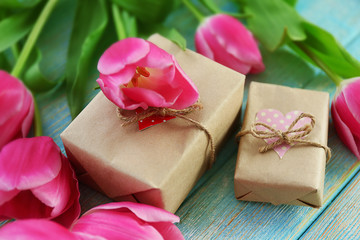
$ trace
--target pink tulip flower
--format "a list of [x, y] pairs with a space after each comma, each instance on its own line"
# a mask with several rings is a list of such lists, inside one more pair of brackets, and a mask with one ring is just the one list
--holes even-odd
[[259, 73], [265, 70], [261, 55], [256, 42], [251, 32], [245, 28], [245, 26], [235, 18], [225, 14], [218, 14], [206, 18], [198, 28], [195, 35], [195, 45], [197, 52], [219, 63], [243, 74], [254, 73]]
[[0, 239], [5, 240], [48, 240], [52, 239], [61, 240], [79, 240], [80, 238], [76, 235], [72, 233], [65, 227], [55, 222], [43, 219], [28, 219], [26, 220], [19, 220], [9, 223], [4, 226], [0, 228]]
[[100, 75], [97, 81], [106, 97], [119, 107], [123, 109], [132, 110], [140, 107], [146, 110], [149, 107], [163, 107], [177, 109], [183, 109], [191, 105], [197, 101], [198, 97], [198, 92], [196, 86], [183, 71], [173, 56], [158, 47], [150, 42], [139, 38], [128, 38], [115, 43], [107, 49], [101, 57], [98, 63], [98, 68]]
[[0, 149], [9, 142], [14, 139], [22, 137], [26, 137], [29, 131], [31, 126], [34, 113], [34, 105], [33, 98], [30, 92], [26, 88], [22, 82], [4, 71], [0, 70], [0, 139]]
[[80, 211], [78, 184], [73, 171], [66, 157], [61, 152], [59, 148], [50, 137], [44, 137], [24, 138], [18, 139], [11, 142], [4, 146], [0, 153], [0, 220], [10, 219], [41, 218], [51, 219], [58, 222], [66, 227], [70, 226], [74, 220], [78, 218]]
[[170, 240], [184, 239], [180, 231], [173, 223], [179, 222], [179, 217], [170, 213], [165, 210], [144, 204], [128, 202], [119, 202], [115, 203], [109, 203], [94, 208], [85, 213], [77, 222], [75, 222], [71, 230], [80, 236], [85, 237], [82, 239], [105, 239], [109, 240], [122, 239], [126, 240], [145, 239], [153, 240], [162, 239], [172, 239]]
[[342, 82], [343, 86], [340, 90], [336, 95], [331, 107], [331, 112], [334, 125], [338, 135], [342, 141], [356, 156], [360, 161], [360, 77], [359, 77], [347, 80]]
[[143, 204], [126, 202], [120, 202], [101, 205], [92, 209], [87, 212], [71, 226], [69, 230], [55, 223], [48, 220], [39, 219], [21, 220], [6, 224], [0, 231], [0, 239], [41, 239], [74, 239], [91, 240], [95, 239], [118, 240], [133, 240], [137, 239], [150, 240], [157, 240], [166, 239], [173, 240], [184, 239], [179, 229], [172, 223], [180, 221], [178, 217], [162, 209]]

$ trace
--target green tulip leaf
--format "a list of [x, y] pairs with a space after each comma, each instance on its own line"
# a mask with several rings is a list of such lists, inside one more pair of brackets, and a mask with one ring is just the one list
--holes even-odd
[[280, 0], [273, 1], [269, 0], [246, 0], [244, 7], [245, 14], [250, 16], [247, 20], [249, 29], [253, 32], [257, 39], [268, 49], [273, 52], [276, 49], [288, 39], [295, 41], [301, 41], [306, 39], [306, 34], [302, 26], [302, 18], [293, 7], [290, 6], [286, 1]]
[[173, 8], [175, 5], [175, 0], [155, 0], [157, 1], [151, 0], [111, 0], [123, 9], [127, 11], [134, 16], [140, 21], [144, 23], [150, 23], [159, 22], [163, 21]]
[[30, 57], [31, 63], [33, 63], [29, 66], [28, 66], [23, 78], [23, 81], [25, 84], [31, 91], [36, 92], [44, 92], [49, 90], [53, 88], [57, 85], [57, 82], [53, 81], [55, 82], [50, 81], [46, 78], [41, 70], [40, 65], [41, 59], [42, 61], [42, 56], [41, 51], [37, 48], [35, 48], [34, 53], [34, 57]]
[[31, 8], [35, 6], [41, 2], [43, 0], [1, 0], [0, 3], [0, 8]]
[[186, 48], [186, 39], [174, 28], [169, 28], [161, 27], [163, 28], [159, 28], [157, 32], [163, 36], [167, 38], [176, 44], [183, 50], [187, 49]]
[[108, 23], [108, 18], [106, 6], [104, 0], [82, 0], [78, 2], [72, 33], [68, 53], [66, 68], [66, 76], [67, 96], [71, 114], [74, 119], [80, 111], [81, 111], [85, 104], [87, 92], [87, 85], [91, 83], [89, 77], [89, 71], [92, 58], [97, 48], [97, 45]]
[[1, 52], [10, 47], [25, 36], [31, 29], [35, 21], [38, 14], [37, 9], [33, 9], [29, 10], [25, 10], [19, 13], [10, 16], [0, 21], [0, 31], [1, 35], [0, 40], [0, 52]]

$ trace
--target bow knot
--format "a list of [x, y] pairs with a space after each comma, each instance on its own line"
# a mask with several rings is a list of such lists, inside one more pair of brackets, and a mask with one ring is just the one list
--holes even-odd
[[[263, 153], [268, 151], [284, 143], [292, 146], [298, 143], [310, 145], [323, 148], [325, 150], [327, 157], [327, 162], [331, 156], [331, 152], [328, 147], [315, 142], [303, 139], [311, 132], [315, 125], [315, 119], [313, 115], [306, 113], [302, 113], [294, 120], [286, 131], [282, 131], [274, 128], [266, 124], [261, 122], [257, 122], [253, 124], [249, 130], [242, 131], [237, 134], [236, 137], [240, 137], [247, 134], [250, 134], [257, 138], [262, 139], [271, 139], [273, 138], [278, 139], [272, 143], [266, 145], [259, 148], [259, 152]], [[310, 124], [306, 124], [300, 127], [294, 129], [295, 126], [301, 119], [308, 118], [311, 120]], [[266, 130], [259, 130], [256, 126], [262, 126]]]

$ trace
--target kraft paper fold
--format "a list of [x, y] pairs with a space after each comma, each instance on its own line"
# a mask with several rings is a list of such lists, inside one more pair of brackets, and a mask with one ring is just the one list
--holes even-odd
[[[248, 134], [240, 138], [234, 181], [235, 195], [237, 199], [246, 201], [269, 202], [275, 205], [282, 204], [300, 205], [305, 206], [318, 207], [322, 206], [326, 159], [326, 155], [324, 149], [305, 145], [290, 147], [281, 160], [273, 149], [265, 153], [259, 153], [258, 149], [266, 144], [264, 140], [256, 138]], [[281, 111], [284, 115], [290, 111], [297, 110], [315, 115], [316, 123], [314, 128], [306, 139], [326, 145], [328, 136], [329, 97], [328, 93], [309, 90], [298, 89], [276, 85], [252, 82], [249, 89], [248, 100], [242, 130], [249, 129], [254, 122], [256, 114], [259, 110], [272, 108]]]
[[[183, 201], [195, 183], [206, 170], [209, 159], [209, 141], [204, 131], [200, 130], [190, 123], [182, 119], [174, 119], [149, 128], [143, 131], [137, 131], [137, 124], [121, 127], [121, 122], [116, 113], [116, 106], [112, 103], [100, 92], [67, 128], [61, 135], [68, 156], [75, 166], [79, 179], [115, 200], [126, 200], [142, 202], [166, 209], [171, 212], [175, 212]], [[202, 124], [211, 132], [217, 147], [224, 139], [231, 126], [239, 122], [238, 118], [243, 98], [244, 76], [189, 50], [184, 51], [173, 43], [159, 35], [153, 35], [149, 40], [175, 56], [180, 65], [185, 72], [194, 82], [198, 88], [203, 109], [186, 115]]]

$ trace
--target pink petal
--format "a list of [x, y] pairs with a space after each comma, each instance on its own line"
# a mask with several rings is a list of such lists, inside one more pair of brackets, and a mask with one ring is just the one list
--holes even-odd
[[0, 229], [0, 239], [7, 240], [5, 239], [18, 240], [47, 240], [51, 239], [64, 240], [77, 240], [76, 236], [68, 230], [62, 226], [51, 221], [46, 220], [34, 219], [29, 220], [20, 220], [13, 222], [7, 224]]
[[357, 123], [358, 130], [360, 127], [360, 78], [356, 78], [349, 84], [343, 89], [343, 95], [345, 99], [345, 101], [349, 109], [353, 116], [356, 120], [358, 124]]
[[184, 239], [184, 238], [181, 232], [174, 224], [166, 222], [161, 222], [157, 223], [152, 223], [151, 225], [157, 229], [164, 239], [168, 239], [175, 240], [179, 239], [180, 240]]
[[10, 200], [16, 196], [20, 191], [16, 189], [15, 189], [11, 191], [4, 191], [0, 190], [0, 206], [4, 204], [6, 202]]
[[193, 104], [197, 101], [199, 97], [199, 93], [195, 85], [182, 69], [176, 61], [174, 58], [175, 71], [176, 69], [175, 74], [173, 87], [178, 88], [183, 90], [181, 94], [176, 101], [171, 107], [171, 108], [176, 109], [183, 109]]
[[156, 45], [148, 41], [146, 42], [149, 44], [150, 50], [146, 58], [141, 59], [138, 63], [138, 66], [152, 68], [159, 69], [163, 69], [171, 67], [173, 64], [172, 59], [172, 55], [160, 48]]
[[336, 106], [334, 106], [335, 102], [333, 102], [331, 108], [331, 113], [335, 128], [338, 135], [342, 141], [355, 155], [359, 160], [360, 158], [360, 151], [359, 153], [360, 145], [360, 139], [353, 135], [348, 127], [342, 120], [339, 115], [337, 111]]
[[22, 82], [4, 71], [0, 71], [0, 133], [1, 131], [0, 140], [0, 149], [9, 142], [13, 139], [26, 136], [31, 126], [34, 111], [33, 108], [33, 99], [31, 94], [26, 88]]
[[122, 40], [115, 43], [108, 48], [100, 58], [98, 65], [98, 69], [100, 73], [105, 74], [113, 74], [118, 72], [125, 68], [127, 64], [128, 65], [133, 64], [137, 62], [143, 58], [149, 53], [150, 49], [148, 42], [142, 39], [138, 38], [129, 38]]
[[104, 210], [108, 210], [122, 212], [131, 212], [137, 216], [137, 217], [146, 222], [169, 222], [174, 223], [180, 221], [179, 217], [163, 209], [144, 204], [129, 202], [111, 202], [113, 203], [104, 204], [91, 209], [83, 214], [86, 215], [91, 214], [94, 212]]
[[59, 173], [61, 167], [60, 150], [50, 137], [34, 137], [36, 138], [18, 139], [10, 143], [3, 148], [0, 154], [0, 190], [9, 191], [16, 189], [22, 190], [37, 187], [49, 182], [55, 178]]
[[13, 218], [17, 219], [36, 218], [47, 218], [50, 216], [52, 209], [44, 204], [35, 197], [30, 190], [25, 190], [27, 191], [22, 191], [10, 200], [1, 205], [0, 206], [0, 219], [9, 219]]
[[69, 227], [73, 222], [73, 221], [79, 217], [80, 213], [79, 195], [78, 184], [73, 171], [67, 159], [63, 155], [62, 160], [62, 167], [60, 172], [57, 177], [50, 182], [46, 184], [33, 189], [32, 191], [35, 196], [46, 205], [53, 208], [49, 218], [57, 217], [55, 221], [59, 222], [66, 227]]
[[128, 239], [147, 239], [151, 240], [156, 239], [163, 239], [161, 235], [155, 228], [139, 219], [135, 217], [132, 213], [112, 211], [106, 210], [100, 210], [92, 212], [91, 214], [83, 215], [75, 224], [72, 228], [72, 232], [76, 234], [89, 236], [107, 239], [107, 240]]
[[206, 29], [203, 24], [202, 26], [199, 26], [195, 34], [195, 43], [196, 51], [201, 54], [209, 58], [214, 60], [214, 55], [206, 40], [205, 40], [203, 31], [206, 31]]
[[[344, 92], [341, 92], [338, 96], [335, 101], [335, 105], [334, 105], [339, 116], [344, 123], [349, 128], [353, 135], [354, 134], [360, 138], [360, 122], [356, 120], [354, 116], [358, 110], [359, 112], [360, 110], [360, 104], [358, 107], [359, 109], [349, 109], [348, 103], [353, 101], [357, 101], [354, 99], [358, 96], [355, 96], [355, 98], [349, 98], [349, 101], [346, 101]], [[359, 97], [360, 95], [360, 90], [359, 92]]]
[[[167, 102], [165, 98], [158, 93], [152, 90], [143, 88], [134, 87], [132, 88], [123, 88], [122, 90], [125, 96], [126, 96], [135, 102], [138, 102], [141, 106], [146, 106], [145, 108], [143, 107], [143, 109], [147, 109], [149, 107], [148, 106], [165, 107], [169, 107], [174, 103], [170, 102]], [[126, 109], [131, 110], [127, 106]]]

